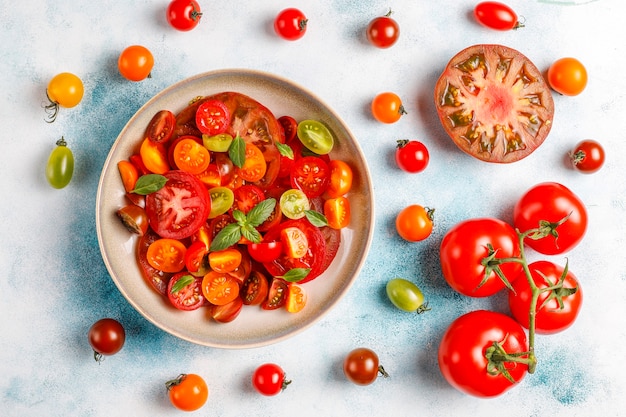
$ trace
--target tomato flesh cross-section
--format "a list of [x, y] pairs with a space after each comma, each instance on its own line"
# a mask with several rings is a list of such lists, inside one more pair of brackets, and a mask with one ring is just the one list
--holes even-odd
[[550, 90], [540, 72], [530, 60], [518, 51], [501, 45], [475, 45], [461, 51], [450, 60], [435, 86], [435, 102], [440, 120], [445, 130], [461, 150], [483, 161], [498, 163], [508, 163], [517, 161], [529, 155], [541, 145], [546, 138], [551, 128], [554, 114], [554, 105]]

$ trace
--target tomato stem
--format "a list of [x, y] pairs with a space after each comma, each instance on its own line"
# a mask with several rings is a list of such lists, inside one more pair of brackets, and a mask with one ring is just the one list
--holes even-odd
[[378, 373], [385, 378], [391, 377], [390, 376], [386, 371], [382, 365], [379, 365], [378, 368]]

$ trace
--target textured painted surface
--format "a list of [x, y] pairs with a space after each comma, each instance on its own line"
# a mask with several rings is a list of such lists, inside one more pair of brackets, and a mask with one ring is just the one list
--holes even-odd
[[[618, 0], [508, 2], [527, 20], [525, 29], [503, 33], [484, 30], [471, 20], [470, 12], [475, 2], [453, 0], [391, 4], [402, 29], [401, 40], [389, 50], [378, 50], [366, 44], [362, 30], [371, 18], [388, 11], [388, 1], [297, 1], [311, 21], [305, 37], [294, 44], [275, 38], [270, 24], [277, 11], [297, 2], [219, 1], [201, 2], [205, 15], [197, 30], [182, 34], [169, 28], [164, 18], [165, 1], [15, 2], [0, 0], [0, 119], [2, 126], [0, 229], [0, 416], [162, 416], [176, 414], [166, 399], [163, 382], [184, 371], [203, 374], [211, 390], [209, 402], [199, 415], [326, 415], [416, 415], [491, 415], [505, 408], [510, 416], [616, 416], [625, 414], [626, 383], [622, 376], [626, 339], [626, 275], [624, 271], [626, 184], [621, 156], [626, 150], [620, 128], [626, 108], [626, 83], [617, 69], [626, 67], [623, 21], [624, 5]], [[287, 77], [316, 93], [342, 116], [359, 140], [368, 160], [374, 181], [377, 218], [375, 240], [362, 273], [345, 299], [316, 326], [282, 343], [258, 349], [231, 351], [195, 346], [163, 333], [132, 309], [113, 284], [101, 260], [95, 232], [95, 196], [100, 170], [110, 147], [127, 120], [149, 98], [172, 83], [201, 72], [225, 68], [253, 68]], [[455, 295], [442, 279], [437, 258], [438, 244], [448, 228], [464, 218], [493, 215], [509, 221], [514, 200], [533, 184], [549, 180], [563, 182], [583, 198], [590, 213], [589, 233], [567, 258], [585, 290], [585, 303], [577, 324], [560, 335], [538, 338], [539, 369], [506, 395], [487, 401], [467, 397], [450, 388], [439, 373], [436, 361], [437, 344], [448, 323], [464, 312], [483, 307], [506, 312], [503, 296], [478, 301]], [[458, 50], [475, 43], [501, 43], [522, 51], [542, 69], [561, 56], [575, 56], [586, 64], [591, 79], [585, 92], [576, 98], [555, 96], [556, 118], [549, 140], [529, 158], [509, 166], [488, 165], [461, 154], [441, 131], [432, 104], [432, 87], [444, 64]], [[45, 86], [51, 77], [61, 71], [75, 72], [84, 80], [86, 93], [79, 107], [63, 110], [55, 124], [44, 123]], [[346, 383], [340, 366], [346, 352], [362, 345], [375, 349], [392, 377], [365, 388]], [[127, 330], [127, 342], [121, 353], [96, 365], [85, 337], [90, 324], [105, 315], [122, 320]], [[394, 215], [411, 202], [437, 208], [434, 236], [419, 244], [402, 243], [393, 230]], [[403, 314], [387, 303], [383, 285], [396, 275], [411, 279], [421, 286], [434, 310], [423, 316]], [[603, 141], [609, 155], [606, 165], [599, 173], [584, 177], [565, 166], [564, 155], [578, 140], [589, 137]], [[49, 152], [60, 135], [66, 138], [76, 157], [75, 177], [65, 190], [52, 190], [42, 174]], [[121, 49], [136, 42], [151, 48], [157, 61], [151, 80], [129, 83], [117, 75], [116, 60]], [[418, 138], [431, 149], [431, 164], [422, 175], [400, 173], [393, 163], [393, 146], [397, 138]], [[248, 379], [257, 365], [269, 361], [280, 363], [294, 383], [279, 397], [263, 398], [253, 391]], [[401, 94], [409, 114], [394, 126], [375, 123], [366, 110], [373, 95], [386, 89]]]

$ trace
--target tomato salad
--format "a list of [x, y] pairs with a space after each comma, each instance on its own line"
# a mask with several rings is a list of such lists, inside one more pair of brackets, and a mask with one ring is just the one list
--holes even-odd
[[276, 118], [270, 110], [252, 98], [236, 92], [224, 92], [215, 95], [195, 98], [177, 116], [168, 110], [161, 110], [154, 115], [138, 145], [138, 152], [117, 163], [129, 203], [116, 212], [129, 231], [139, 235], [136, 253], [139, 266], [146, 280], [176, 308], [186, 311], [208, 306], [211, 315], [217, 322], [228, 322], [236, 318], [244, 305], [257, 305], [266, 310], [283, 308], [290, 312], [299, 312], [306, 305], [306, 293], [302, 284], [318, 277], [328, 268], [335, 256], [341, 241], [341, 229], [350, 224], [350, 192], [353, 174], [349, 164], [329, 157], [335, 140], [324, 124], [316, 120], [297, 121], [291, 116]]

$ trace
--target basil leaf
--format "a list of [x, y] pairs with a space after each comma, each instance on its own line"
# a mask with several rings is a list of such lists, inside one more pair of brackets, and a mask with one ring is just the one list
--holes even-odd
[[231, 160], [236, 167], [242, 168], [245, 162], [245, 142], [243, 138], [237, 134], [229, 148], [228, 152]]
[[280, 154], [292, 160], [294, 159], [294, 153], [292, 148], [288, 145], [278, 142], [275, 143]]
[[225, 249], [237, 243], [240, 239], [242, 235], [241, 230], [241, 226], [236, 223], [230, 223], [221, 230], [215, 237], [210, 246], [210, 251], [217, 251]]
[[134, 189], [130, 192], [136, 194], [143, 195], [147, 195], [155, 192], [161, 189], [167, 183], [167, 178], [162, 175], [156, 174], [147, 174], [138, 178]]
[[171, 291], [169, 291], [173, 294], [177, 293], [188, 285], [194, 282], [195, 278], [191, 275], [184, 275], [177, 280], [172, 287]]
[[289, 282], [298, 282], [307, 277], [311, 270], [311, 268], [293, 268], [285, 273], [281, 278]]
[[245, 239], [246, 239], [254, 243], [260, 243], [262, 239], [262, 238], [260, 234], [254, 227], [249, 224], [247, 224], [241, 227], [241, 233]]
[[268, 219], [274, 211], [276, 204], [276, 200], [273, 198], [268, 198], [258, 203], [248, 212], [247, 217], [247, 223], [254, 227], [258, 226]]
[[317, 227], [323, 227], [328, 226], [328, 222], [326, 217], [322, 214], [316, 211], [312, 210], [306, 210], [305, 213], [306, 218], [308, 219], [311, 224]]
[[246, 215], [240, 210], [237, 210], [237, 209], [233, 211], [232, 215], [235, 220], [241, 225], [245, 224], [247, 221]]

